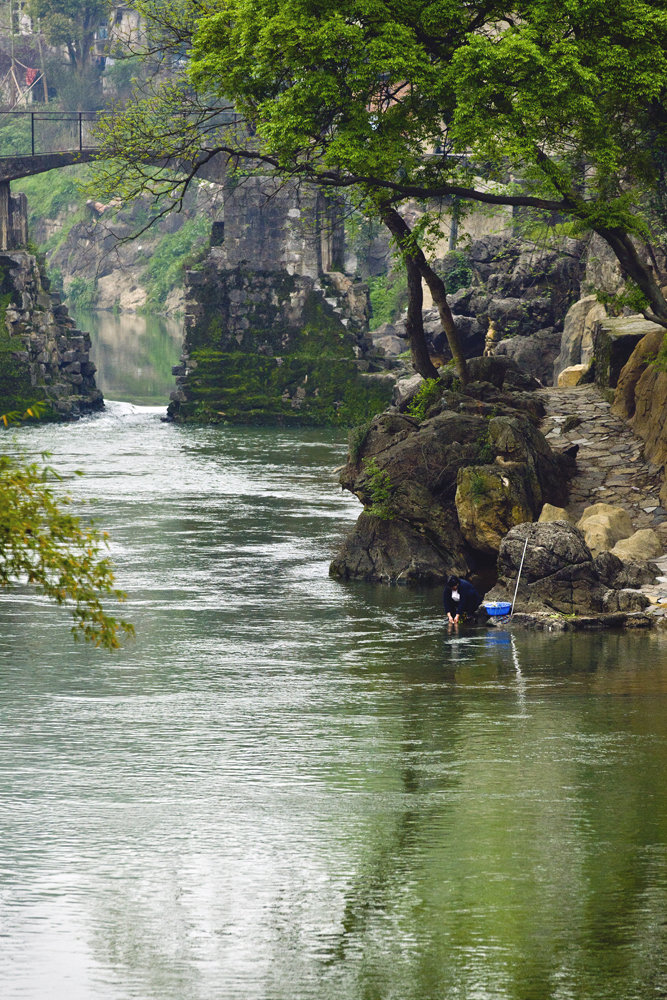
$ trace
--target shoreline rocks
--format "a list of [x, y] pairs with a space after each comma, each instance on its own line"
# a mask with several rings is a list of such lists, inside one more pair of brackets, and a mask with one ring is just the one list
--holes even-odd
[[[558, 505], [566, 500], [568, 478], [575, 471], [572, 457], [554, 453], [536, 426], [540, 407], [532, 394], [522, 391], [523, 377], [511, 360], [484, 358], [471, 363], [472, 382], [461, 393], [446, 388], [448, 377], [442, 379], [421, 420], [407, 412], [391, 409], [370, 421], [339, 477], [342, 487], [356, 494], [366, 509], [330, 566], [333, 577], [390, 583], [424, 584], [441, 582], [452, 572], [489, 581], [495, 576], [495, 556], [502, 537], [512, 525], [539, 515], [545, 500]], [[380, 511], [378, 497], [382, 489], [387, 496]]]

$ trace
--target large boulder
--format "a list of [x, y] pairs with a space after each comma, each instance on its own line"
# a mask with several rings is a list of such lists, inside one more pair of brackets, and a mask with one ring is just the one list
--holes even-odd
[[602, 551], [611, 550], [617, 542], [632, 535], [634, 529], [630, 516], [625, 509], [617, 506], [599, 502], [588, 507], [584, 510], [578, 523], [578, 527], [583, 533], [587, 544], [595, 556]]
[[461, 533], [471, 547], [485, 553], [494, 554], [498, 552], [502, 538], [513, 525], [532, 520], [541, 495], [534, 472], [527, 463], [510, 470], [495, 464], [482, 466], [469, 466], [459, 469], [455, 502]]
[[642, 563], [657, 558], [663, 554], [662, 546], [658, 535], [651, 528], [645, 528], [637, 531], [628, 537], [624, 537], [615, 544], [611, 552], [625, 562], [637, 562]]
[[552, 326], [532, 332], [529, 336], [518, 336], [508, 337], [500, 341], [495, 348], [495, 356], [506, 356], [514, 360], [521, 370], [535, 376], [542, 384], [546, 385], [551, 383], [554, 356], [558, 350], [560, 342], [560, 332]]
[[557, 380], [557, 385], [562, 388], [571, 387], [579, 385], [591, 366], [587, 364], [575, 364], [562, 369]]
[[340, 485], [356, 494], [364, 506], [365, 512], [331, 566], [335, 576], [400, 583], [415, 583], [443, 579], [452, 572], [468, 575], [481, 570], [492, 572], [501, 538], [515, 522], [537, 517], [545, 501], [563, 504], [574, 465], [568, 458], [553, 452], [533, 420], [535, 398], [533, 394], [496, 388], [515, 377], [521, 385], [526, 380], [507, 359], [480, 359], [479, 372], [494, 380], [468, 384], [464, 393], [446, 388], [446, 380], [441, 380], [433, 401], [421, 422], [408, 414], [389, 410], [375, 418], [370, 425], [351, 435], [349, 460], [341, 472]]
[[498, 556], [498, 578], [516, 579], [523, 558], [522, 581], [527, 585], [553, 576], [563, 569], [587, 565], [592, 562], [592, 555], [581, 532], [573, 525], [564, 521], [541, 523], [525, 523], [512, 528], [502, 541]]

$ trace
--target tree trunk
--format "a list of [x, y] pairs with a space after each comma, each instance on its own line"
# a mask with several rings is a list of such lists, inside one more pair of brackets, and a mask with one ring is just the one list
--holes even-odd
[[614, 228], [595, 227], [596, 231], [608, 244], [615, 254], [626, 277], [634, 281], [649, 302], [650, 312], [648, 318], [667, 328], [667, 302], [655, 278], [652, 268], [644, 263], [639, 256], [630, 236], [623, 230], [618, 227]]
[[430, 358], [425, 338], [423, 324], [423, 301], [422, 278], [413, 258], [408, 256], [405, 260], [407, 273], [408, 293], [408, 303], [406, 333], [410, 347], [412, 363], [415, 370], [425, 378], [438, 378], [438, 373]]
[[460, 336], [447, 301], [447, 295], [444, 283], [429, 265], [421, 248], [410, 241], [411, 231], [406, 222], [395, 209], [385, 206], [382, 211], [383, 220], [403, 251], [407, 262], [408, 255], [428, 287], [438, 311], [457, 372], [462, 384], [467, 383], [467, 367]]

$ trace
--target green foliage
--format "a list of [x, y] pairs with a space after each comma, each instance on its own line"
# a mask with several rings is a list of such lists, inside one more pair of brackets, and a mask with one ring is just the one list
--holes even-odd
[[[653, 194], [666, 184], [667, 0], [590, 0], [555, 4], [549, 0], [527, 0], [519, 6], [496, 2], [384, 3], [362, 0], [323, 4], [321, 0], [213, 0], [202, 7], [196, 0], [136, 0], [149, 30], [170, 45], [187, 45], [191, 58], [185, 77], [134, 103], [101, 128], [105, 151], [115, 158], [103, 170], [102, 182], [111, 190], [152, 190], [178, 200], [178, 182], [167, 172], [149, 177], [145, 164], [157, 155], [195, 163], [201, 151], [221, 147], [272, 172], [355, 189], [366, 213], [377, 216], [387, 204], [416, 197], [449, 210], [453, 196], [464, 213], [472, 200], [537, 208], [601, 233], [659, 314], [667, 319], [667, 303], [634, 249], [629, 235], [644, 241], [664, 233], [664, 218], [656, 228]], [[428, 222], [417, 233], [431, 247]], [[244, 120], [236, 125], [229, 121], [232, 107]]]
[[487, 432], [479, 438], [476, 444], [476, 451], [478, 460], [485, 464], [489, 464], [493, 462], [495, 458], [495, 449], [494, 449]]
[[414, 417], [421, 422], [424, 418], [429, 408], [441, 398], [443, 387], [438, 379], [425, 379], [421, 384], [407, 407], [408, 414]]
[[614, 315], [620, 315], [626, 307], [633, 312], [643, 312], [650, 307], [647, 297], [634, 281], [628, 280], [622, 290], [614, 295], [600, 290], [596, 290], [596, 298]]
[[69, 285], [67, 292], [67, 299], [72, 306], [81, 309], [91, 308], [95, 304], [96, 296], [96, 281], [82, 277], [75, 277]]
[[472, 283], [473, 273], [468, 257], [461, 251], [452, 251], [444, 258], [445, 284], [446, 290], [449, 295], [453, 294], [461, 288], [466, 288]]
[[468, 480], [469, 494], [474, 503], [478, 503], [486, 498], [489, 492], [488, 483], [483, 473], [475, 469], [471, 469], [469, 475]]
[[114, 577], [110, 561], [102, 554], [107, 545], [107, 537], [69, 512], [71, 501], [68, 496], [55, 496], [49, 484], [55, 475], [49, 467], [35, 462], [23, 463], [0, 453], [0, 587], [12, 587], [26, 582], [57, 604], [67, 606], [74, 620], [72, 635], [108, 649], [118, 648], [121, 636], [134, 634], [131, 625], [108, 614], [101, 605], [104, 596], [123, 601], [125, 595], [114, 586]]
[[369, 278], [368, 280], [371, 309], [370, 329], [373, 330], [385, 323], [392, 322], [399, 317], [406, 305], [407, 299], [407, 276], [403, 269], [389, 276], [383, 275]]
[[396, 488], [392, 483], [389, 474], [378, 466], [376, 459], [372, 458], [364, 460], [365, 471], [369, 478], [369, 487], [368, 491], [371, 499], [371, 504], [364, 509], [366, 513], [384, 520], [392, 520], [395, 516], [394, 499]]
[[666, 333], [656, 357], [650, 362], [651, 366], [661, 372], [667, 372], [667, 333]]
[[28, 199], [29, 223], [33, 224], [40, 219], [54, 219], [59, 215], [71, 211], [73, 206], [80, 207], [83, 198], [82, 189], [88, 179], [90, 171], [86, 165], [56, 169], [14, 182], [11, 190], [25, 193]]
[[146, 309], [164, 307], [168, 294], [174, 287], [183, 284], [183, 270], [192, 264], [199, 257], [209, 238], [211, 222], [206, 215], [199, 215], [188, 220], [175, 232], [162, 235], [157, 246], [152, 253], [146, 268], [146, 287], [148, 295]]
[[372, 421], [369, 420], [352, 428], [348, 435], [348, 443], [349, 459], [352, 464], [357, 464], [361, 451], [367, 438], [371, 425]]

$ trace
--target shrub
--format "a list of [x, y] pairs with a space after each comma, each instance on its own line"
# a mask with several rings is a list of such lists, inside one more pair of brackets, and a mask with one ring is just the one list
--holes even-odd
[[363, 461], [370, 481], [369, 488], [371, 504], [364, 509], [366, 513], [384, 520], [390, 520], [395, 517], [394, 500], [396, 489], [387, 472], [379, 468], [374, 457]]
[[431, 406], [441, 398], [442, 392], [442, 386], [439, 379], [425, 379], [411, 400], [407, 408], [408, 414], [414, 417], [421, 422], [425, 417], [426, 413]]

